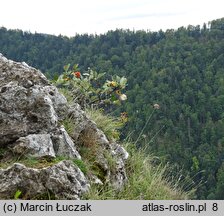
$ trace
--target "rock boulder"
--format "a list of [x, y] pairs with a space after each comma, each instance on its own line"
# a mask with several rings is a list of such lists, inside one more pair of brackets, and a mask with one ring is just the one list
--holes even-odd
[[[90, 182], [100, 184], [111, 183], [117, 189], [121, 189], [127, 180], [125, 169], [125, 161], [129, 155], [121, 146], [116, 143], [110, 142], [102, 131], [98, 129], [96, 124], [86, 116], [85, 112], [81, 108], [79, 104], [75, 103], [69, 105], [66, 99], [47, 79], [40, 71], [27, 65], [26, 63], [20, 63], [9, 60], [0, 54], [0, 148], [8, 153], [0, 156], [0, 163], [7, 161], [10, 155], [17, 158], [26, 157], [33, 157], [37, 159], [45, 158], [51, 160], [58, 157], [66, 159], [53, 165], [39, 169], [28, 167], [18, 161], [7, 168], [0, 169], [0, 199], [11, 199], [16, 190], [20, 189], [26, 198], [31, 199], [37, 197], [47, 191], [54, 194], [55, 198], [60, 199], [79, 199], [82, 193], [88, 192]], [[85, 176], [79, 168], [73, 164], [74, 160], [82, 160], [80, 150], [84, 144], [86, 148], [90, 148], [92, 144], [96, 145], [95, 152], [91, 154], [95, 157], [94, 162], [105, 176], [89, 175]], [[73, 130], [68, 134], [62, 122], [67, 118], [72, 119], [74, 126]], [[111, 159], [115, 162], [112, 167], [110, 163]]]

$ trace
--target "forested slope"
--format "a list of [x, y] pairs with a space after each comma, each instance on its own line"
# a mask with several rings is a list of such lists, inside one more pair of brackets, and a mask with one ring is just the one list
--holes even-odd
[[[115, 74], [126, 76], [128, 80], [128, 100], [115, 114], [125, 110], [130, 118], [124, 130], [124, 137], [132, 134], [135, 139], [141, 134], [136, 144], [141, 145], [146, 143], [151, 151], [162, 158], [175, 164], [177, 172], [183, 168], [183, 179], [189, 174], [196, 185], [200, 182], [196, 198], [205, 199], [224, 199], [224, 107], [224, 18], [212, 21], [208, 25], [181, 27], [176, 30], [153, 32], [122, 30], [111, 31], [102, 35], [77, 35], [71, 38], [62, 36], [58, 37], [39, 33], [33, 34], [16, 30], [8, 30], [0, 27], [0, 52], [13, 60], [24, 61], [33, 66], [39, 68], [49, 76], [62, 72], [63, 66], [68, 63], [74, 64], [78, 62], [82, 73], [89, 67], [100, 72], [106, 72], [108, 76]], [[158, 110], [152, 109], [155, 102], [161, 106]]]

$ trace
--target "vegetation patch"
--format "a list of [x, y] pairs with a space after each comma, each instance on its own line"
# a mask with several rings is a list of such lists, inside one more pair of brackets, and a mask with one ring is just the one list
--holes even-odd
[[108, 114], [102, 113], [105, 112], [101, 109], [95, 109], [91, 108], [93, 109], [86, 109], [86, 113], [88, 117], [96, 123], [98, 128], [102, 130], [109, 140], [119, 140], [120, 134], [120, 130], [124, 125], [124, 123], [121, 118], [117, 118]]
[[101, 186], [92, 185], [89, 193], [85, 194], [83, 198], [86, 199], [93, 199], [97, 200], [112, 199], [138, 200], [167, 200], [188, 199], [193, 195], [193, 191], [184, 192], [180, 183], [176, 185], [177, 179], [173, 179], [172, 182], [165, 177], [165, 172], [169, 168], [160, 164], [155, 166], [151, 161], [153, 157], [152, 155], [146, 155], [143, 149], [138, 149], [132, 144], [128, 143], [124, 146], [130, 154], [127, 162], [126, 169], [128, 177], [128, 181], [126, 185], [119, 191], [115, 190], [112, 185], [108, 184]]
[[74, 164], [78, 166], [81, 171], [86, 175], [88, 173], [88, 169], [86, 165], [83, 160], [78, 159], [74, 159], [72, 160]]
[[64, 127], [68, 134], [72, 137], [72, 133], [74, 132], [76, 125], [72, 117], [67, 117], [62, 121], [61, 122], [61, 123]]

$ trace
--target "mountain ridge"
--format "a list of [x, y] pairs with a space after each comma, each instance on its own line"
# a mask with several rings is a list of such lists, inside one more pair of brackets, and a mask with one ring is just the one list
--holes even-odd
[[[223, 100], [224, 88], [223, 67], [224, 57], [223, 53], [224, 45], [224, 19], [210, 21], [209, 25], [181, 27], [176, 30], [172, 30], [153, 32], [122, 30], [110, 31], [106, 34], [97, 36], [77, 35], [73, 38], [49, 36], [48, 37], [38, 34], [23, 33], [19, 31], [9, 31], [0, 28], [0, 42], [1, 52], [13, 59], [23, 61], [42, 70], [50, 77], [61, 73], [64, 64], [79, 64], [80, 69], [83, 74], [90, 67], [99, 72], [106, 72], [108, 77], [116, 74], [128, 77], [128, 101], [119, 109], [114, 112], [118, 115], [122, 111], [128, 112], [129, 122], [125, 127], [124, 132], [139, 134], [143, 128], [142, 136], [137, 144], [146, 143], [151, 151], [165, 160], [176, 164], [177, 174], [179, 169], [184, 169], [184, 179], [190, 174], [195, 184], [203, 182], [197, 193], [197, 197], [201, 199], [223, 199], [223, 183], [224, 179], [223, 168], [223, 139], [224, 124], [223, 119]], [[158, 112], [154, 113], [146, 126], [147, 119], [151, 114], [155, 103], [160, 105]]]

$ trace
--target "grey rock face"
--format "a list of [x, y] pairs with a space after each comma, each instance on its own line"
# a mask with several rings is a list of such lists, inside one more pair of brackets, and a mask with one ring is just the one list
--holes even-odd
[[64, 127], [63, 126], [58, 129], [58, 131], [54, 134], [52, 134], [52, 139], [54, 144], [54, 149], [56, 156], [63, 156], [69, 158], [74, 158], [81, 159], [81, 157], [77, 150], [76, 149], [73, 142], [71, 138], [68, 134]]
[[6, 199], [13, 198], [15, 191], [20, 190], [23, 196], [27, 199], [43, 196], [43, 194], [52, 193], [56, 199], [79, 199], [81, 195], [89, 190], [89, 185], [84, 175], [77, 166], [70, 161], [62, 161], [52, 166], [40, 169], [29, 168], [20, 163], [16, 163], [12, 166], [5, 169], [0, 169], [0, 195], [1, 199]]
[[[0, 125], [1, 129], [0, 136], [0, 145], [6, 144], [14, 141], [21, 136], [25, 136], [29, 134], [44, 133], [48, 133], [54, 130], [58, 123], [58, 117], [54, 108], [52, 101], [48, 95], [44, 92], [44, 88], [40, 86], [34, 86], [29, 89], [27, 89], [15, 83], [11, 82], [0, 89], [1, 93], [0, 98], [1, 109], [0, 116], [2, 120]], [[4, 92], [1, 90], [4, 89]]]
[[[100, 169], [105, 173], [103, 179], [99, 179], [93, 178], [92, 181], [99, 182], [102, 180], [106, 183], [110, 182], [117, 190], [121, 189], [127, 181], [127, 177], [125, 169], [125, 162], [128, 158], [128, 154], [126, 150], [117, 143], [110, 142], [105, 135], [101, 130], [97, 128], [97, 125], [93, 121], [89, 121], [88, 123], [81, 132], [76, 142], [77, 143], [82, 146], [87, 146], [92, 145], [95, 143], [97, 144], [95, 154], [95, 162]], [[87, 135], [88, 139], [84, 139]]]
[[127, 151], [121, 146], [116, 143], [112, 143], [111, 146], [112, 150], [112, 154], [116, 159], [116, 167], [115, 172], [112, 176], [112, 183], [117, 190], [121, 189], [124, 184], [127, 180], [127, 178], [125, 168], [125, 162], [128, 158], [129, 155]]
[[[64, 156], [70, 158], [81, 158], [78, 152], [76, 151], [75, 146], [70, 137], [66, 136], [66, 131], [62, 133], [59, 121], [63, 118], [61, 113], [66, 113], [67, 105], [67, 101], [65, 97], [59, 93], [56, 87], [51, 85], [43, 74], [39, 71], [23, 63], [19, 63], [11, 61], [0, 55], [0, 147], [4, 147], [8, 145], [13, 145], [14, 152], [17, 153], [32, 155], [36, 157], [41, 157], [45, 156], [50, 157], [55, 157], [55, 155]], [[51, 139], [58, 136], [59, 142], [54, 143]], [[61, 151], [55, 151], [55, 145]], [[63, 134], [64, 138], [60, 138]], [[64, 149], [63, 153], [60, 149]]]
[[49, 134], [34, 134], [24, 137], [20, 137], [16, 142], [13, 148], [13, 152], [21, 155], [24, 154], [35, 157], [55, 157], [55, 152], [53, 146], [53, 144], [51, 138]]
[[[127, 180], [125, 169], [125, 161], [129, 155], [118, 143], [111, 143], [102, 131], [98, 129], [96, 124], [87, 117], [85, 113], [81, 108], [79, 104], [68, 105], [66, 98], [61, 94], [55, 86], [51, 85], [44, 75], [39, 71], [31, 67], [24, 63], [18, 63], [7, 59], [0, 54], [0, 148], [5, 148], [9, 147], [15, 155], [50, 159], [61, 156], [67, 159], [82, 159], [78, 150], [83, 147], [90, 151], [93, 144], [95, 151], [90, 153], [95, 157], [95, 164], [104, 174], [104, 176], [88, 175], [91, 176], [88, 180], [80, 170], [70, 161], [64, 161], [49, 167], [38, 169], [29, 168], [21, 164], [17, 163], [5, 169], [0, 169], [0, 199], [11, 199], [18, 188], [29, 198], [34, 198], [44, 193], [48, 190], [60, 199], [79, 199], [81, 194], [89, 190], [89, 180], [97, 184], [101, 184], [110, 182], [117, 190], [121, 189]], [[71, 118], [74, 124], [74, 129], [68, 134], [61, 122], [66, 118]]]

